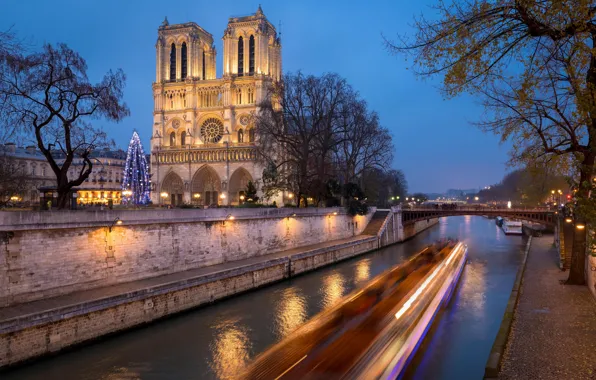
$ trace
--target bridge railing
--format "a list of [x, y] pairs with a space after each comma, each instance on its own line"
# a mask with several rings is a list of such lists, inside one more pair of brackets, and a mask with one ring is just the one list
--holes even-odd
[[498, 208], [476, 207], [472, 206], [464, 207], [447, 208], [427, 206], [418, 206], [405, 209], [402, 209], [402, 211], [442, 211], [444, 212], [461, 211], [488, 212], [493, 213], [500, 212], [509, 213], [522, 212], [526, 213], [531, 212], [553, 212], [558, 211], [554, 209], [534, 207], [527, 207], [505, 208]]

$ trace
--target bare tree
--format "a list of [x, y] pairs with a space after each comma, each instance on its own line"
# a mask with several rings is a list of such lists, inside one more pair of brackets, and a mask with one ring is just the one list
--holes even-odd
[[[87, 66], [85, 60], [77, 53], [62, 43], [55, 46], [45, 44], [42, 51], [29, 54], [9, 54], [3, 67], [4, 72], [0, 79], [0, 94], [5, 100], [4, 113], [7, 117], [2, 120], [1, 129], [14, 127], [26, 137], [34, 139], [38, 147], [45, 157], [56, 177], [59, 209], [67, 207], [69, 190], [85, 182], [92, 170], [93, 164], [90, 155], [93, 150], [109, 143], [104, 132], [90, 123], [91, 119], [104, 118], [108, 120], [119, 121], [129, 114], [128, 107], [122, 101], [125, 76], [121, 69], [115, 72], [109, 71], [98, 84], [91, 84], [87, 76]], [[74, 178], [68, 179], [69, 168], [75, 159], [80, 159], [83, 163]]]
[[[588, 218], [595, 205], [590, 197], [596, 152], [596, 24], [594, 19], [596, 7], [593, 1], [584, 0], [562, 1], [507, 0], [501, 1], [479, 0], [447, 2], [438, 1], [434, 9], [438, 17], [420, 18], [415, 21], [416, 36], [411, 40], [400, 38], [398, 43], [388, 42], [390, 51], [412, 53], [417, 74], [423, 76], [444, 75], [443, 88], [446, 95], [454, 96], [466, 91], [476, 95], [486, 107], [486, 118], [478, 122], [480, 127], [513, 142], [512, 162], [529, 162], [547, 157], [571, 155], [577, 164], [579, 205], [588, 205], [579, 209], [578, 221]], [[584, 284], [585, 248], [585, 232], [576, 230], [571, 268], [567, 284]]]

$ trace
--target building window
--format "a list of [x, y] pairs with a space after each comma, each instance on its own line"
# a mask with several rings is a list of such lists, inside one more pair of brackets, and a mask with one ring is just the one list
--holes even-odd
[[181, 70], [182, 70], [181, 74], [181, 78], [184, 79], [187, 77], [187, 46], [185, 42], [182, 44], [181, 51]]
[[44, 166], [42, 166], [42, 176], [46, 176], [46, 167]]
[[170, 61], [170, 81], [175, 81], [176, 77], [176, 47], [174, 43], [171, 44]]
[[251, 142], [251, 143], [255, 141], [254, 128], [250, 128], [248, 131], [249, 137], [249, 142]]
[[254, 103], [254, 90], [253, 88], [249, 88], [247, 91], [248, 104], [250, 104]]
[[186, 145], [186, 133], [184, 130], [181, 134], [181, 144], [182, 146]]
[[220, 120], [213, 118], [208, 118], [203, 124], [200, 131], [201, 137], [204, 142], [209, 143], [215, 143], [219, 142], [222, 138], [224, 133], [224, 129], [223, 124]]
[[237, 134], [238, 142], [240, 143], [244, 142], [244, 134], [242, 129], [239, 129]]
[[203, 51], [202, 54], [202, 70], [203, 74], [202, 75], [202, 79], [205, 80], [206, 76], [205, 70], [206, 72], [205, 55], [205, 51]]
[[236, 91], [236, 104], [242, 104], [242, 91], [239, 87]]
[[244, 47], [243, 38], [241, 35], [238, 40], [238, 76], [243, 76], [244, 72], [243, 70], [244, 60]]
[[249, 41], [249, 75], [254, 75], [255, 67], [255, 40], [254, 35], [251, 35]]
[[175, 132], [171, 132], [170, 137], [170, 146], [172, 146], [172, 147], [176, 145], [176, 137]]

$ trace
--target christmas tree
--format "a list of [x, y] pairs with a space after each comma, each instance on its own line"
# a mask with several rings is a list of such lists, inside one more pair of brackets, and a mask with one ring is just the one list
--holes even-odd
[[123, 175], [122, 186], [123, 204], [133, 204], [138, 205], [150, 203], [150, 183], [149, 168], [139, 136], [136, 131], [134, 131], [128, 147], [127, 156]]

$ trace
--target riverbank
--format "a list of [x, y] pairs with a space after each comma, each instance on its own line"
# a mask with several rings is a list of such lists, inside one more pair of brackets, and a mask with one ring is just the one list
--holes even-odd
[[498, 379], [594, 379], [596, 375], [596, 317], [596, 302], [587, 286], [562, 286], [561, 281], [567, 279], [568, 273], [559, 270], [557, 249], [552, 244], [552, 236], [534, 238], [528, 256], [526, 268], [522, 281], [518, 304], [513, 316], [513, 320]]
[[[360, 235], [354, 237], [305, 246], [275, 253], [156, 277], [71, 293], [64, 295], [0, 308], [0, 367], [10, 366], [28, 360], [46, 355], [107, 335], [157, 320], [164, 317], [279, 281], [374, 250], [379, 248], [379, 237], [370, 235]], [[417, 232], [436, 224], [438, 220], [426, 223]]]

